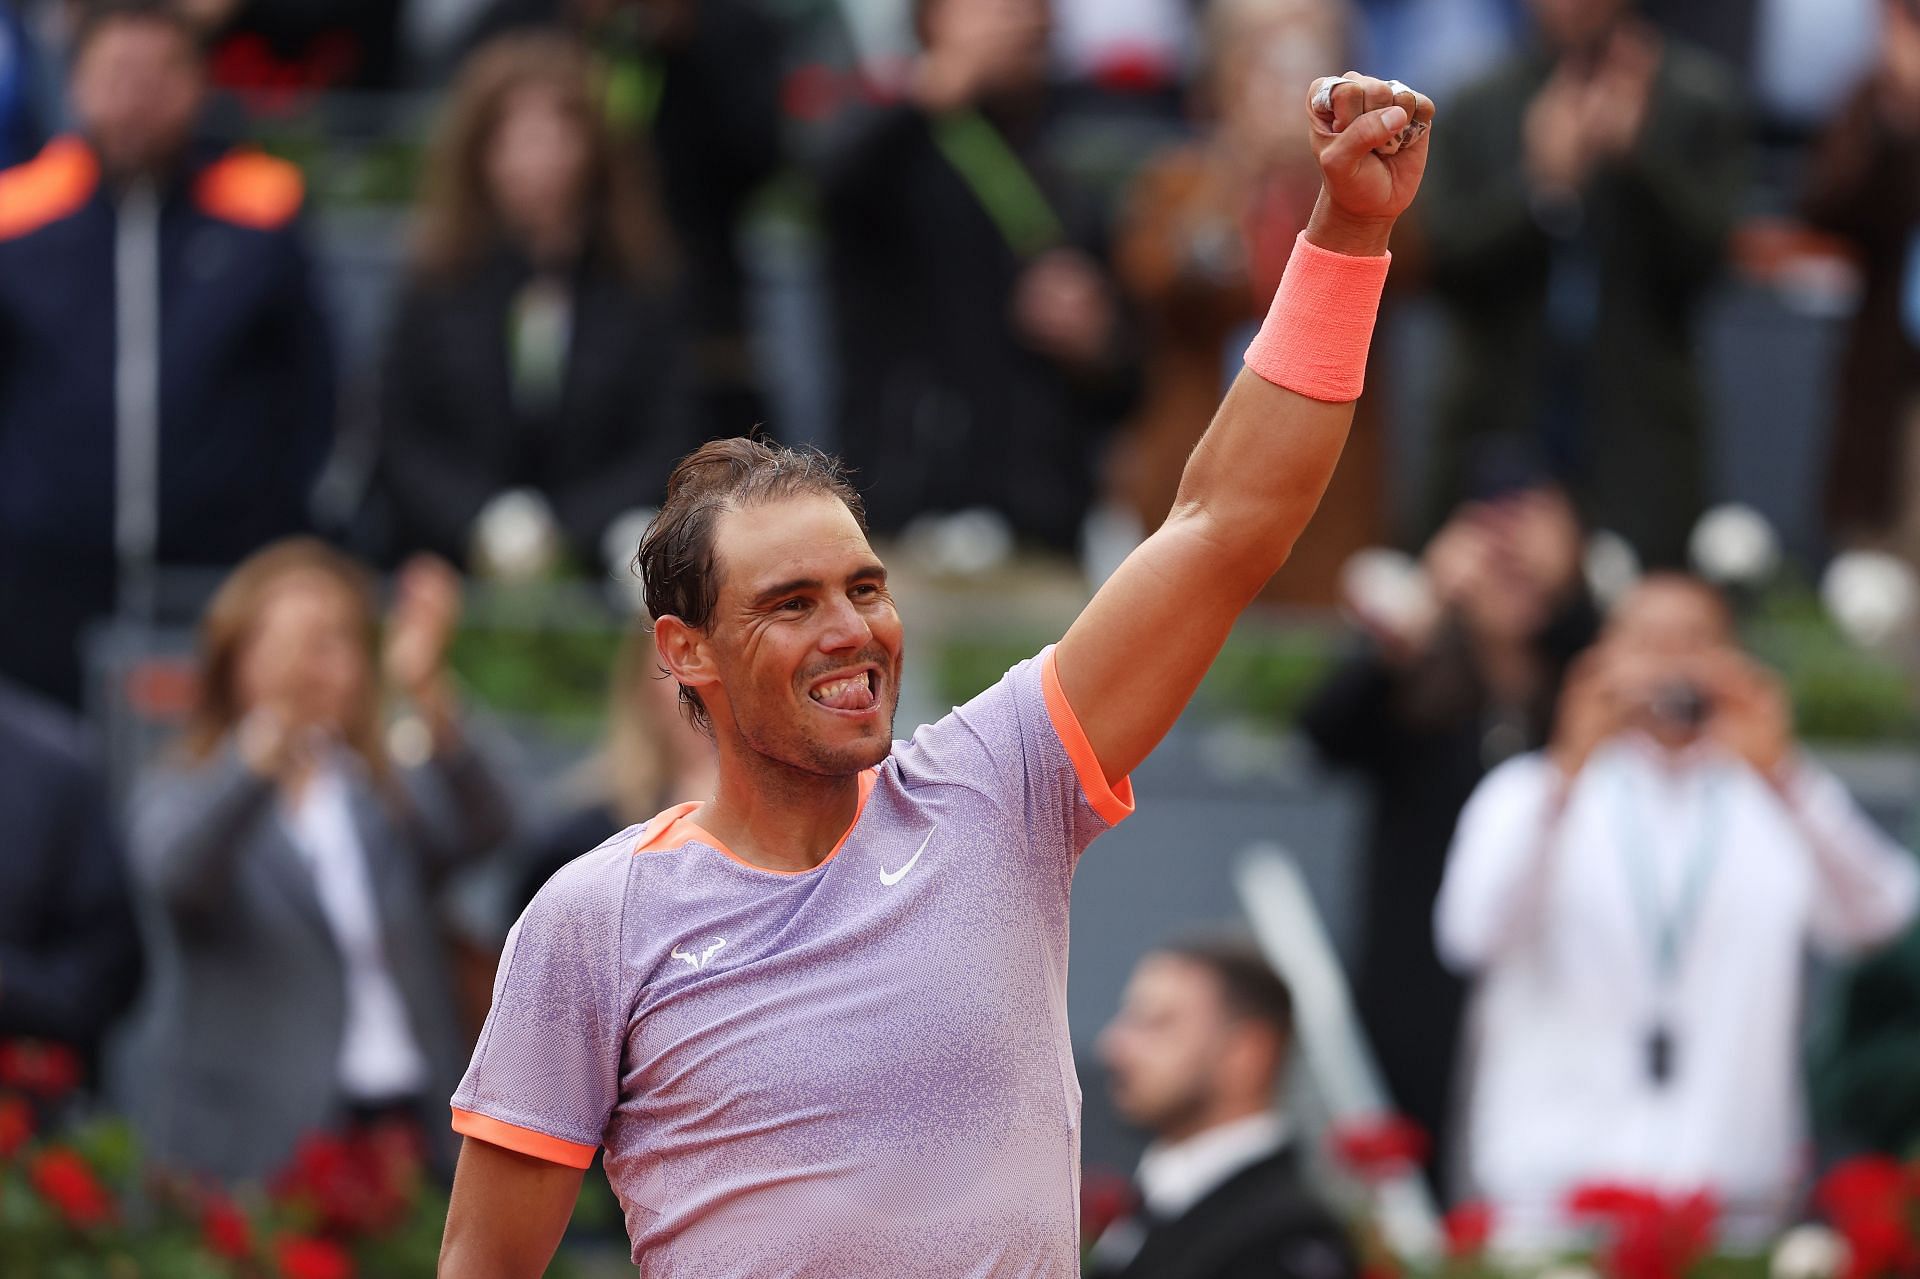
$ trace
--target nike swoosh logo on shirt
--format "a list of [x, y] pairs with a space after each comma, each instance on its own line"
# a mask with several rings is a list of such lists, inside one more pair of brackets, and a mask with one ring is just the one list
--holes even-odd
[[883, 885], [891, 886], [899, 882], [913, 867], [930, 842], [934, 834], [937, 830], [937, 826], [929, 830], [928, 834], [911, 858], [896, 871], [888, 872], [883, 865], [878, 873]]

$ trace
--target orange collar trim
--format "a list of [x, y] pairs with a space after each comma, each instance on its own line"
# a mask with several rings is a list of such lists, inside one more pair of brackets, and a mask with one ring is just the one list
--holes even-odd
[[688, 801], [666, 809], [646, 823], [640, 840], [632, 850], [635, 855], [679, 847], [689, 842], [696, 842], [714, 849], [745, 868], [763, 874], [786, 877], [810, 874], [833, 860], [847, 844], [858, 825], [877, 780], [877, 769], [870, 768], [859, 773], [859, 797], [853, 821], [824, 859], [811, 869], [779, 870], [755, 864], [735, 853], [702, 826], [691, 819], [691, 814], [701, 806], [702, 801]]

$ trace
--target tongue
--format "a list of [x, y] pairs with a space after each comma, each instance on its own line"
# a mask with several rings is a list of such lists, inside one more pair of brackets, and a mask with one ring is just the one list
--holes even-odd
[[819, 699], [823, 705], [834, 709], [849, 710], [864, 710], [873, 704], [873, 695], [865, 680], [845, 686], [834, 695]]

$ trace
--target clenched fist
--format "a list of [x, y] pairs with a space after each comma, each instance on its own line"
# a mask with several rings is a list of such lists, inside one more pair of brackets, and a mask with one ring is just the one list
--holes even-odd
[[1427, 164], [1429, 131], [1436, 111], [1432, 100], [1403, 84], [1351, 73], [1316, 80], [1308, 93], [1309, 137], [1323, 176], [1323, 192], [1308, 233], [1313, 242], [1340, 252], [1377, 254], [1385, 249], [1386, 232], [1415, 197]]

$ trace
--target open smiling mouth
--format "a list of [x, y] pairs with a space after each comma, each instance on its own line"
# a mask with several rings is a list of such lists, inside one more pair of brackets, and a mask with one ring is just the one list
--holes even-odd
[[828, 710], [846, 713], [858, 713], [872, 710], [879, 704], [876, 673], [869, 669], [849, 676], [841, 676], [815, 684], [809, 691], [810, 699]]

